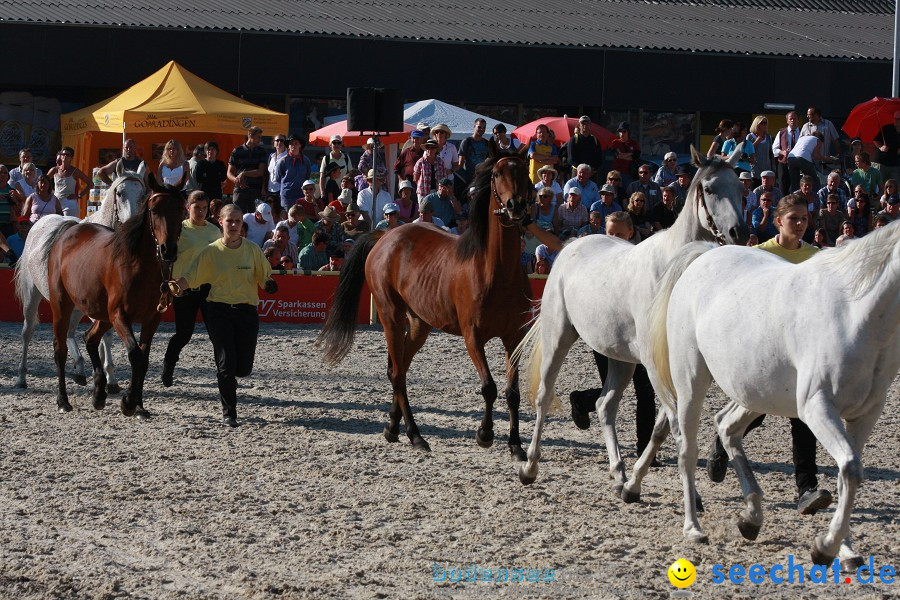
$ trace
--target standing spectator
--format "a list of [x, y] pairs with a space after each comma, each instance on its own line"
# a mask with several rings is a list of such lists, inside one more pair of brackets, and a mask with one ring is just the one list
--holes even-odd
[[559, 163], [558, 150], [550, 140], [550, 133], [549, 129], [546, 125], [542, 124], [537, 126], [536, 131], [536, 140], [531, 143], [528, 150], [527, 155], [530, 160], [529, 173], [532, 183], [537, 184], [540, 179], [538, 175], [538, 170], [545, 165], [552, 166]]
[[633, 173], [640, 157], [640, 144], [635, 140], [630, 137], [630, 123], [622, 121], [618, 126], [617, 130], [618, 138], [610, 143], [610, 149], [613, 154], [612, 169], [619, 172], [622, 178], [622, 186], [625, 190], [633, 181]]
[[51, 183], [48, 175], [43, 175], [38, 178], [35, 192], [28, 197], [22, 209], [22, 214], [29, 217], [30, 222], [34, 224], [43, 216], [51, 214], [63, 215], [63, 209], [61, 204], [57, 197], [51, 192]]
[[707, 158], [710, 158], [721, 155], [723, 146], [726, 140], [730, 138], [732, 134], [733, 122], [729, 119], [722, 119], [715, 130], [715, 136], [707, 152]]
[[440, 146], [438, 142], [434, 140], [429, 140], [424, 143], [425, 152], [424, 155], [416, 164], [414, 168], [414, 181], [419, 199], [420, 200], [429, 194], [437, 190], [439, 181], [445, 178], [447, 174], [444, 164], [438, 157]]
[[266, 171], [267, 153], [264, 148], [260, 145], [263, 131], [259, 126], [253, 126], [248, 129], [247, 138], [245, 143], [235, 148], [232, 152], [228, 162], [227, 178], [234, 184], [233, 202], [240, 208], [243, 213], [252, 213], [255, 209], [256, 201], [261, 195], [265, 181]]
[[243, 219], [247, 226], [247, 239], [254, 243], [261, 248], [265, 241], [271, 237], [275, 225], [270, 205], [262, 201], [256, 208], [254, 212], [243, 216]]
[[[300, 250], [298, 266], [305, 271], [316, 271], [328, 264], [328, 254], [326, 250], [329, 240], [329, 235], [321, 231], [316, 231], [313, 235], [310, 244]], [[335, 227], [334, 231], [336, 235], [339, 231], [339, 228]]]
[[763, 243], [774, 237], [778, 233], [774, 223], [775, 217], [772, 207], [772, 196], [768, 193], [764, 193], [759, 199], [760, 205], [753, 213], [751, 222], [752, 228], [752, 232], [755, 233], [760, 243]]
[[833, 150], [835, 155], [828, 158], [841, 155], [842, 149], [838, 133], [832, 122], [821, 117], [821, 109], [815, 106], [810, 106], [807, 110], [807, 122], [801, 127], [800, 136], [811, 135], [817, 132], [822, 133], [823, 148], [822, 153], [830, 155]]
[[900, 111], [896, 111], [893, 115], [894, 121], [882, 127], [874, 140], [876, 147], [875, 160], [880, 166], [881, 173], [885, 179], [895, 179], [900, 178], [900, 170], [898, 170], [898, 154], [900, 154]]
[[329, 151], [322, 159], [319, 167], [320, 179], [319, 177], [320, 194], [323, 198], [326, 196], [325, 189], [325, 184], [327, 183], [326, 168], [330, 163], [336, 164], [340, 169], [341, 177], [350, 175], [353, 167], [349, 154], [343, 152], [343, 141], [341, 135], [334, 135], [330, 137], [329, 147]]
[[341, 170], [337, 163], [331, 162], [326, 167], [321, 176], [325, 181], [323, 188], [324, 192], [322, 196], [322, 204], [327, 205], [339, 198], [341, 193], [341, 185], [338, 183], [341, 178]]
[[[75, 153], [71, 147], [63, 147], [57, 155], [57, 164], [46, 173], [54, 181], [54, 193], [62, 208], [62, 215], [80, 217], [80, 207], [79, 200], [88, 194], [92, 185], [92, 180], [77, 168], [72, 165]], [[79, 182], [84, 185], [79, 192]]]
[[413, 183], [405, 179], [399, 186], [399, 197], [396, 203], [398, 211], [398, 218], [404, 222], [411, 222], [418, 217], [418, 202], [415, 196], [415, 188]]
[[13, 182], [11, 177], [11, 183], [17, 192], [17, 199], [20, 204], [24, 204], [24, 202], [35, 190], [40, 171], [33, 163], [26, 163], [22, 168], [21, 175], [18, 181]]
[[184, 187], [185, 191], [189, 192], [200, 189], [197, 180], [197, 172], [200, 161], [205, 158], [205, 146], [197, 144], [193, 149], [191, 158], [188, 161], [189, 175]]
[[431, 128], [431, 134], [440, 147], [438, 154], [438, 159], [442, 161], [445, 167], [446, 177], [454, 180], [454, 173], [459, 163], [459, 158], [457, 148], [449, 141], [452, 134], [451, 129], [445, 123], [441, 123]]
[[[303, 186], [310, 178], [312, 165], [309, 160], [302, 152], [303, 142], [300, 136], [292, 133], [288, 140], [287, 153], [280, 158], [275, 166], [273, 177], [277, 180], [278, 192], [280, 196], [280, 204], [283, 210], [288, 211], [296, 204], [298, 199], [303, 196]], [[275, 136], [281, 139], [283, 147], [284, 136]], [[270, 177], [270, 192], [272, 185]]]
[[212, 140], [205, 144], [205, 159], [200, 161], [197, 168], [197, 182], [201, 190], [206, 193], [210, 200], [222, 199], [225, 182], [227, 181], [227, 168], [223, 161], [219, 160], [219, 144]]
[[476, 167], [488, 157], [488, 144], [484, 136], [486, 129], [486, 120], [480, 117], [475, 120], [473, 134], [462, 141], [459, 151], [459, 169], [465, 173], [465, 182], [468, 184], [473, 182]]
[[761, 185], [762, 173], [768, 171], [772, 168], [772, 140], [768, 132], [768, 118], [760, 115], [755, 117], [750, 126], [750, 132], [746, 138], [753, 146], [755, 159], [752, 165], [751, 172], [756, 186]]
[[[288, 149], [285, 134], [276, 134], [273, 139], [274, 151], [269, 154], [267, 162], [267, 196], [281, 196], [281, 181], [277, 172], [278, 162], [288, 154]], [[309, 178], [309, 171], [300, 178], [301, 182]], [[302, 139], [301, 141], [301, 151], [302, 149]]]
[[785, 190], [791, 190], [788, 162], [788, 157], [790, 152], [793, 148], [800, 136], [797, 120], [797, 114], [793, 111], [789, 111], [786, 116], [787, 126], [779, 131], [773, 142], [772, 147], [773, 155], [777, 163], [778, 171], [777, 175], [780, 189]]
[[[579, 119], [577, 126], [566, 146], [568, 163], [573, 166], [583, 164], [589, 164], [593, 173], [598, 175], [603, 167], [603, 149], [598, 139], [590, 133], [591, 118], [584, 114]], [[634, 150], [629, 143], [621, 147], [627, 150], [625, 154], [629, 154]], [[628, 130], [624, 130], [627, 139]], [[623, 122], [622, 125], [629, 125]], [[594, 182], [599, 184], [599, 180]]]
[[163, 150], [163, 154], [158, 166], [157, 173], [157, 180], [163, 183], [174, 187], [179, 190], [183, 190], [190, 176], [190, 166], [186, 160], [182, 146], [177, 140], [171, 139], [166, 142]]
[[[581, 188], [576, 185], [567, 190], [567, 201], [557, 208], [557, 212], [553, 230], [558, 233], [561, 237], [566, 234], [571, 235], [575, 233], [589, 221], [589, 213], [588, 208], [583, 205]], [[591, 184], [596, 185], [591, 180]]]
[[[664, 155], [663, 165], [659, 168], [653, 177], [653, 181], [663, 188], [676, 181], [677, 177], [677, 154], [670, 151]], [[729, 142], [733, 140], [728, 140]]]
[[365, 176], [371, 169], [375, 169], [378, 176], [379, 184], [384, 185], [385, 183], [387, 168], [384, 155], [384, 148], [376, 138], [370, 136], [363, 147], [364, 151], [359, 160], [357, 167], [359, 173], [356, 177], [356, 182], [357, 190], [361, 191], [366, 188], [369, 184]]
[[277, 285], [271, 278], [271, 267], [258, 246], [245, 242], [240, 233], [243, 222], [241, 211], [237, 205], [225, 205], [221, 212], [223, 231], [222, 238], [204, 248], [176, 284], [181, 289], [197, 288], [207, 283], [211, 285], [208, 300], [206, 326], [213, 347], [217, 370], [217, 379], [223, 413], [223, 425], [236, 428], [237, 377], [248, 377], [252, 372], [258, 333], [258, 287], [262, 287], [270, 294], [277, 292]]
[[879, 170], [872, 166], [869, 154], [866, 152], [861, 152], [854, 157], [854, 161], [857, 167], [851, 177], [851, 186], [862, 185], [864, 189], [871, 198], [879, 198], [882, 188], [882, 176]]
[[493, 138], [496, 142], [501, 150], [507, 151], [509, 150], [516, 151], [520, 146], [520, 142], [507, 136], [507, 127], [502, 123], [498, 122], [493, 129]]
[[[187, 200], [188, 219], [183, 221], [181, 234], [178, 240], [178, 257], [172, 268], [172, 278], [178, 280], [207, 245], [217, 241], [221, 236], [219, 229], [206, 221], [209, 205], [208, 196], [202, 191], [198, 190], [190, 193]], [[162, 382], [165, 387], [171, 387], [173, 382], [174, 369], [179, 359], [181, 350], [188, 344], [194, 332], [198, 311], [207, 323], [207, 299], [210, 288], [210, 284], [204, 284], [195, 289], [186, 289], [183, 294], [172, 299], [175, 319], [175, 332], [168, 342], [163, 362]]]
[[366, 177], [368, 184], [367, 188], [359, 192], [357, 199], [358, 206], [367, 225], [370, 227], [382, 219], [383, 211], [384, 206], [392, 201], [390, 194], [380, 185], [373, 206], [373, 192], [372, 181], [375, 174], [374, 170], [370, 169]]
[[746, 140], [747, 133], [747, 129], [745, 124], [741, 122], [735, 122], [732, 129], [733, 136], [723, 144], [723, 157], [728, 157], [733, 151], [738, 150], [742, 153], [734, 170], [739, 174], [742, 172], [750, 172], [755, 161], [755, 149], [753, 144]]
[[651, 179], [652, 172], [650, 166], [645, 164], [638, 167], [638, 179], [627, 186], [626, 192], [631, 198], [635, 192], [639, 192], [643, 193], [645, 197], [648, 211], [652, 211], [661, 200], [660, 185]]
[[822, 162], [827, 158], [822, 155], [823, 135], [819, 132], [815, 132], [811, 135], [801, 135], [788, 156], [788, 166], [790, 174], [790, 190], [799, 189], [801, 175], [807, 175], [816, 178], [817, 174], [814, 162]]
[[6, 237], [12, 236], [16, 229], [16, 220], [20, 214], [20, 205], [18, 201], [18, 192], [9, 184], [9, 172], [7, 166], [0, 164], [0, 232]]
[[[33, 162], [33, 157], [32, 150], [26, 147], [19, 150], [18, 154], [19, 160], [19, 165], [10, 170], [10, 183], [15, 187], [17, 183], [21, 181], [24, 177], [23, 173], [25, 165]], [[36, 169], [35, 181], [43, 173], [38, 167]]]
[[112, 161], [99, 169], [98, 174], [99, 179], [108, 185], [112, 184], [114, 179], [119, 171], [120, 165], [122, 171], [135, 173], [144, 178], [146, 185], [146, 180], [147, 166], [144, 160], [137, 156], [136, 151], [136, 142], [132, 139], [126, 139], [123, 144], [122, 157]]
[[675, 204], [676, 196], [674, 190], [666, 186], [661, 188], [661, 202], [651, 211], [650, 218], [654, 232], [667, 229], [673, 225], [677, 217], [675, 209]]
[[407, 181], [411, 182], [414, 181], [414, 170], [416, 162], [424, 155], [424, 149], [423, 144], [425, 140], [425, 134], [418, 130], [413, 130], [410, 135], [411, 145], [400, 152], [394, 166], [394, 170], [399, 182]]
[[592, 179], [592, 170], [589, 164], [580, 164], [577, 168], [575, 177], [567, 181], [563, 189], [564, 196], [568, 198], [570, 190], [577, 187], [581, 192], [580, 197], [581, 202], [586, 208], [600, 200], [599, 189], [597, 185]]
[[550, 166], [546, 165], [537, 170], [540, 180], [535, 186], [535, 190], [539, 193], [544, 187], [552, 189], [553, 196], [552, 206], [555, 211], [555, 207], [563, 202], [563, 189], [556, 180], [558, 174], [557, 170]]

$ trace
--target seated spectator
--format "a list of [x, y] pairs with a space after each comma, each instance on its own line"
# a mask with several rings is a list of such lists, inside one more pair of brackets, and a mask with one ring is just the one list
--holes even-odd
[[419, 218], [413, 221], [413, 223], [430, 223], [440, 228], [445, 229], [446, 227], [445, 223], [439, 218], [434, 215], [435, 211], [431, 201], [426, 197], [419, 202]]
[[759, 244], [759, 240], [756, 234], [754, 233], [750, 233], [748, 237], [747, 247], [754, 247], [758, 245]]
[[858, 184], [854, 190], [854, 198], [848, 202], [848, 220], [853, 221], [854, 235], [857, 237], [863, 237], [872, 229], [874, 213], [871, 209], [869, 194], [862, 190], [862, 186]]
[[529, 174], [533, 184], [537, 184], [540, 179], [537, 172], [542, 166], [553, 166], [559, 164], [559, 152], [556, 146], [552, 142], [550, 130], [546, 125], [542, 124], [537, 126], [536, 131], [536, 139], [530, 144], [527, 155], [530, 160], [529, 167]]
[[603, 216], [598, 211], [591, 211], [589, 214], [589, 220], [588, 224], [584, 226], [577, 231], [577, 236], [582, 237], [587, 235], [604, 234], [605, 232], [603, 225]]
[[568, 198], [570, 190], [575, 188], [579, 189], [581, 204], [586, 207], [590, 207], [595, 202], [600, 200], [599, 190], [596, 183], [591, 180], [593, 172], [589, 164], [580, 164], [576, 170], [576, 176], [568, 181], [565, 185], [563, 191], [564, 198]]
[[295, 245], [298, 249], [307, 245], [311, 240], [312, 233], [315, 229], [315, 222], [307, 218], [305, 211], [298, 205], [294, 205], [288, 212], [288, 218], [276, 224], [276, 229], [282, 225], [286, 226], [289, 232], [290, 238], [290, 242]]
[[[888, 201], [890, 197], [894, 196], [898, 196], [897, 182], [893, 179], [889, 179], [884, 182], [884, 192], [880, 199], [880, 210], [884, 210], [887, 206]], [[877, 206], [873, 208], [878, 208]]]
[[625, 188], [622, 185], [623, 178], [621, 173], [615, 169], [608, 172], [606, 180], [606, 185], [611, 186], [615, 191], [615, 202], [621, 205], [627, 203], [627, 196]]
[[607, 215], [605, 219], [605, 230], [607, 235], [619, 238], [630, 242], [636, 245], [640, 240], [640, 236], [636, 234], [633, 224], [630, 217], [627, 212], [619, 211]]
[[748, 170], [740, 173], [739, 177], [740, 181], [743, 184], [742, 195], [743, 193], [742, 202], [744, 209], [745, 220], [750, 224], [753, 212], [759, 205], [758, 199], [753, 192], [753, 180], [752, 175]]
[[547, 231], [554, 231], [554, 221], [556, 216], [556, 212], [553, 207], [555, 195], [553, 189], [549, 187], [545, 187], [538, 191], [537, 196], [537, 202], [532, 207], [532, 220], [541, 228]]
[[556, 180], [558, 173], [552, 166], [546, 165], [537, 170], [540, 180], [535, 185], [535, 189], [539, 194], [542, 189], [548, 188], [553, 192], [551, 204], [551, 209], [555, 209], [555, 207], [563, 202], [563, 189]]
[[32, 225], [30, 220], [27, 215], [22, 215], [17, 218], [18, 232], [8, 237], [6, 241], [10, 250], [14, 255], [16, 259], [20, 258], [24, 250], [25, 243], [29, 232]]
[[631, 219], [633, 226], [640, 236], [642, 240], [650, 236], [653, 231], [645, 196], [642, 192], [635, 192], [631, 194], [626, 211]]
[[567, 236], [575, 233], [579, 229], [589, 222], [589, 211], [582, 203], [581, 189], [577, 184], [567, 190], [567, 199], [565, 203], [558, 207], [553, 229], [556, 232], [561, 236], [566, 232]]
[[812, 245], [820, 249], [829, 247], [828, 237], [827, 233], [825, 229], [820, 227], [814, 231], [814, 236]]
[[527, 247], [526, 236], [531, 235], [533, 239], [533, 234], [530, 234], [527, 230], [521, 239], [521, 254], [520, 261], [525, 271], [525, 273], [529, 275], [535, 272], [535, 262], [536, 258], [534, 253], [528, 251]]
[[887, 220], [888, 223], [898, 220], [900, 216], [900, 196], [892, 195], [888, 201], [886, 208], [876, 214], [875, 219], [883, 218]]
[[550, 250], [546, 245], [540, 244], [537, 248], [535, 254], [535, 266], [534, 271], [535, 273], [544, 275], [549, 274], [553, 263], [558, 255], [558, 252]]
[[303, 185], [303, 197], [297, 200], [296, 205], [301, 207], [309, 219], [316, 221], [319, 219], [320, 213], [324, 208], [322, 201], [315, 196], [316, 183], [311, 180], [306, 180]]
[[753, 213], [751, 222], [752, 232], [756, 234], [760, 244], [765, 242], [777, 235], [777, 230], [774, 223], [775, 217], [775, 211], [772, 207], [773, 202], [771, 194], [765, 192], [759, 199], [760, 205]]
[[348, 206], [353, 200], [353, 194], [351, 190], [347, 189], [342, 189], [337, 200], [331, 202], [328, 205], [336, 210], [342, 222], [346, 217], [346, 211]]
[[877, 228], [883, 227], [889, 224], [890, 222], [884, 214], [880, 213], [874, 218], [874, 229], [879, 229]]
[[456, 235], [461, 235], [468, 229], [469, 225], [469, 218], [468, 211], [464, 209], [460, 214], [456, 215], [456, 226], [450, 229], [450, 232]]
[[355, 202], [351, 202], [346, 211], [346, 219], [341, 224], [343, 231], [342, 239], [355, 239], [360, 235], [369, 231], [369, 226], [368, 219], [365, 218], [360, 208]]
[[662, 200], [651, 212], [650, 219], [654, 232], [670, 228], [675, 222], [677, 215], [675, 211], [675, 192], [667, 186], [661, 188]]
[[381, 221], [384, 206], [391, 202], [391, 195], [384, 189], [383, 185], [379, 185], [379, 190], [375, 197], [374, 206], [374, 216], [373, 213], [373, 189], [372, 184], [375, 174], [374, 170], [370, 169], [366, 177], [367, 187], [359, 192], [357, 198], [357, 202], [362, 216], [368, 225], [374, 217], [375, 222]]
[[376, 230], [386, 230], [393, 229], [405, 223], [400, 218], [400, 207], [395, 203], [389, 203], [383, 208], [384, 215], [384, 219], [379, 222], [376, 226]]
[[880, 171], [871, 164], [870, 155], [866, 152], [861, 152], [854, 156], [857, 168], [851, 176], [851, 185], [855, 186], [861, 185], [870, 198], [878, 198], [883, 188], [883, 184]]
[[783, 197], [782, 191], [775, 185], [776, 181], [776, 176], [774, 171], [766, 170], [761, 172], [761, 184], [752, 191], [755, 193], [757, 199], [764, 192], [768, 192], [772, 195], [774, 204], [777, 206], [777, 202]]
[[663, 164], [657, 171], [652, 180], [662, 188], [667, 186], [676, 181], [677, 177], [677, 154], [674, 152], [669, 152], [665, 154]]
[[615, 201], [616, 195], [616, 191], [614, 187], [608, 184], [604, 184], [600, 190], [600, 200], [593, 203], [590, 207], [590, 211], [595, 211], [600, 213], [603, 219], [613, 212], [618, 212], [622, 211], [622, 206]]
[[274, 248], [278, 253], [280, 258], [286, 256], [291, 259], [292, 263], [297, 264], [299, 251], [297, 246], [290, 241], [290, 231], [287, 225], [278, 224], [276, 227], [272, 238], [263, 244], [263, 250], [270, 248]]
[[305, 271], [316, 271], [329, 263], [328, 254], [326, 250], [329, 242], [329, 236], [325, 233], [321, 231], [316, 231], [313, 235], [311, 243], [303, 248], [299, 254], [299, 268]]
[[415, 187], [413, 183], [404, 180], [399, 187], [399, 197], [395, 203], [398, 210], [398, 218], [405, 222], [410, 222], [418, 217], [418, 203], [415, 198]]
[[318, 269], [321, 272], [337, 272], [341, 270], [344, 261], [345, 255], [342, 251], [328, 257], [328, 264], [327, 264]]
[[434, 215], [435, 219], [447, 224], [453, 223], [455, 215], [462, 211], [462, 207], [460, 203], [454, 195], [453, 182], [450, 178], [445, 178], [439, 181], [438, 190], [430, 194], [424, 198], [429, 201], [434, 210]]
[[838, 195], [840, 201], [839, 208], [839, 212], [846, 212], [848, 203], [848, 198], [843, 186], [840, 171], [836, 170], [829, 173], [826, 182], [826, 186], [817, 191], [817, 196], [820, 207], [824, 207], [828, 194], [834, 194]]
[[835, 247], [840, 247], [845, 243], [850, 240], [856, 239], [854, 229], [853, 223], [849, 220], [842, 222], [841, 229], [842, 233], [837, 239], [835, 243]]
[[336, 252], [340, 247], [340, 243], [344, 238], [342, 235], [342, 228], [340, 224], [340, 218], [337, 212], [331, 207], [327, 207], [319, 213], [320, 219], [316, 225], [316, 230], [327, 235], [329, 239], [326, 251], [330, 255]]
[[826, 197], [824, 208], [820, 209], [819, 221], [820, 227], [824, 229], [829, 241], [837, 239], [841, 233], [842, 223], [848, 219], [847, 215], [841, 209], [842, 204], [839, 195], [834, 192]]
[[659, 184], [651, 180], [652, 171], [650, 165], [641, 165], [638, 169], [638, 180], [634, 181], [628, 186], [627, 191], [629, 198], [636, 192], [640, 192], [644, 194], [646, 201], [646, 207], [648, 212], [653, 210], [657, 204], [661, 202], [661, 193]]
[[683, 168], [679, 168], [676, 177], [676, 181], [668, 186], [668, 187], [672, 188], [676, 195], [675, 205], [676, 209], [676, 214], [680, 214], [681, 211], [686, 203], [689, 186], [690, 186], [691, 178], [690, 174]]
[[256, 206], [255, 212], [243, 216], [243, 220], [247, 227], [247, 239], [262, 247], [265, 241], [271, 237], [275, 224], [270, 205], [264, 202], [262, 202]]
[[800, 181], [800, 188], [793, 193], [803, 199], [807, 202], [809, 216], [808, 221], [809, 225], [804, 236], [804, 241], [808, 243], [812, 241], [814, 230], [819, 227], [818, 219], [820, 211], [820, 206], [818, 196], [814, 191], [815, 179], [806, 175], [802, 175]]

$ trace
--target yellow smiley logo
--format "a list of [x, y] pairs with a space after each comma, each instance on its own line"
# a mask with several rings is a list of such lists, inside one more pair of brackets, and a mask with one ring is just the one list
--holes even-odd
[[692, 585], [696, 578], [696, 570], [693, 564], [684, 558], [681, 558], [670, 565], [667, 574], [670, 581], [675, 587], [682, 588], [686, 588]]

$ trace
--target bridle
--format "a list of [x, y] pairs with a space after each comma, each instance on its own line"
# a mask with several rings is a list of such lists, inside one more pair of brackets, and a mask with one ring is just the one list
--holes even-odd
[[[496, 202], [498, 208], [493, 211], [494, 215], [501, 217], [505, 214], [507, 217], [506, 223], [502, 218], [500, 221], [501, 226], [506, 227], [517, 227], [522, 228], [521, 224], [522, 218], [518, 219], [513, 219], [509, 214], [496, 188], [495, 181], [497, 174], [493, 169], [491, 175], [491, 189], [490, 191], [492, 199]], [[504, 157], [497, 161], [499, 162], [503, 160], [509, 157]]]
[[155, 229], [153, 225], [153, 215], [150, 209], [151, 202], [159, 197], [172, 195], [167, 192], [155, 192], [146, 200], [146, 210], [150, 213], [149, 217], [150, 223], [150, 232], [156, 246], [156, 258], [160, 269], [162, 280], [163, 281], [160, 287], [161, 296], [157, 307], [158, 313], [164, 313], [172, 302], [172, 293], [169, 286], [171, 275], [172, 266], [175, 261], [169, 261], [164, 257], [162, 247], [155, 234]]
[[719, 246], [723, 246], [727, 244], [727, 241], [724, 235], [719, 229], [713, 219], [709, 211], [705, 200], [705, 196], [703, 191], [702, 182], [698, 181], [696, 184], [699, 198], [699, 203], [705, 213], [708, 227]]

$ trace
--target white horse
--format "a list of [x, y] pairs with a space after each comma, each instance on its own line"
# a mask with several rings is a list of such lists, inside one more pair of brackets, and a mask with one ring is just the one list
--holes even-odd
[[[742, 213], [742, 185], [733, 169], [740, 155], [738, 150], [727, 159], [701, 157], [692, 146], [693, 163], [700, 168], [690, 186], [685, 206], [671, 228], [659, 232], [637, 245], [606, 235], [585, 236], [567, 245], [554, 263], [543, 293], [540, 315], [518, 349], [518, 354], [532, 338], [536, 340], [529, 359], [529, 385], [532, 399], [537, 398], [537, 417], [527, 463], [519, 469], [521, 483], [531, 484], [537, 476], [541, 437], [545, 418], [553, 398], [556, 378], [567, 353], [579, 336], [594, 350], [610, 358], [608, 375], [597, 403], [616, 492], [620, 493], [625, 481], [625, 469], [620, 454], [615, 428], [615, 421], [619, 402], [639, 362], [646, 367], [652, 383], [654, 376], [650, 352], [649, 309], [665, 267], [681, 247], [695, 240], [717, 240], [721, 243], [742, 243], [749, 235]], [[654, 436], [666, 437], [668, 428], [658, 422]]]
[[[762, 524], [761, 492], [742, 448], [743, 432], [762, 413], [801, 418], [838, 464], [838, 504], [826, 534], [816, 538], [810, 551], [815, 564], [828, 565], [838, 555], [844, 567], [862, 565], [862, 557], [849, 547], [849, 518], [863, 473], [860, 454], [885, 404], [887, 391], [900, 366], [900, 224], [893, 223], [839, 249], [829, 249], [796, 266], [769, 253], [750, 248], [722, 248], [706, 253], [707, 248], [687, 248], [684, 256], [673, 261], [651, 311], [655, 327], [654, 356], [661, 399], [670, 405], [676, 397], [680, 439], [679, 465], [684, 491], [684, 536], [689, 541], [707, 541], [694, 509], [696, 467], [698, 454], [697, 434], [706, 392], [714, 379], [732, 401], [716, 417], [718, 432], [738, 474], [746, 504], [737, 523], [744, 538], [755, 539]], [[817, 310], [808, 310], [802, 303], [814, 300]]]
[[[47, 215], [38, 220], [27, 237], [22, 256], [16, 265], [15, 279], [16, 293], [23, 307], [24, 321], [22, 332], [23, 346], [16, 387], [26, 389], [27, 361], [28, 348], [38, 321], [38, 310], [40, 301], [49, 297], [47, 263], [48, 252], [33, 251], [56, 237], [55, 233], [64, 222], [78, 219], [56, 215]], [[138, 206], [146, 191], [142, 176], [129, 172], [117, 172], [117, 177], [108, 190], [99, 210], [86, 218], [85, 222], [93, 222], [113, 228], [137, 213]], [[83, 314], [75, 311], [70, 324], [67, 344], [74, 361], [74, 381], [80, 385], [86, 385], [87, 380], [84, 368], [84, 358], [74, 338], [74, 331]], [[110, 346], [110, 333], [103, 337], [100, 348], [108, 383], [107, 389], [111, 394], [119, 391]]]

